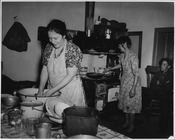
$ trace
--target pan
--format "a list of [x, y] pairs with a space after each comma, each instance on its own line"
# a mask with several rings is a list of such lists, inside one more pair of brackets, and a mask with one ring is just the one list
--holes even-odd
[[86, 74], [89, 78], [93, 78], [98, 79], [102, 77], [104, 75], [102, 73], [92, 72]]

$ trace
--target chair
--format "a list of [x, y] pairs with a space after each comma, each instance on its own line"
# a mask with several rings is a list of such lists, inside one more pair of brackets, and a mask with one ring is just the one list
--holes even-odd
[[[155, 99], [151, 99], [150, 106], [149, 104], [148, 111], [149, 109], [148, 114], [148, 123], [150, 120], [150, 116], [153, 115], [160, 115], [160, 101], [159, 101]], [[153, 78], [154, 74], [158, 72], [159, 70], [160, 72], [160, 70], [159, 66], [150, 66], [148, 65], [145, 70], [147, 75], [147, 87], [150, 88], [151, 79]]]

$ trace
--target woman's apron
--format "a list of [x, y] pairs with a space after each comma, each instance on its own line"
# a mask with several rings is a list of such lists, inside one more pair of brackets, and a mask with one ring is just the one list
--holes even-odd
[[[60, 99], [66, 103], [71, 106], [75, 105], [80, 106], [85, 106], [85, 96], [83, 87], [82, 82], [79, 75], [76, 75], [66, 86], [59, 90], [61, 93], [60, 97], [59, 95], [59, 99]], [[63, 49], [64, 49], [62, 53], [61, 53], [59, 57], [55, 58], [54, 59], [54, 55], [55, 47], [53, 50], [50, 57], [49, 62], [47, 66], [49, 76], [48, 87], [48, 88], [52, 88], [59, 84], [59, 82], [61, 82], [67, 74], [65, 54], [66, 46], [66, 44]], [[67, 44], [67, 43], [68, 42], [64, 43]]]

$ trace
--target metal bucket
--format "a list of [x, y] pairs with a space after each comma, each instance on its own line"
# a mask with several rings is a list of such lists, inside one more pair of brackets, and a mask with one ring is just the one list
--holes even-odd
[[43, 103], [39, 101], [23, 101], [25, 102], [21, 102], [20, 105], [20, 109], [22, 110], [23, 114], [22, 113], [22, 118], [26, 119], [34, 117], [37, 118], [41, 118], [43, 114]]
[[97, 110], [93, 108], [87, 107], [86, 107], [75, 106], [71, 107], [64, 109], [63, 114], [63, 132], [66, 136], [70, 137], [69, 136], [79, 135], [77, 134], [90, 135], [95, 136], [97, 134], [99, 121], [98, 114], [99, 114], [98, 110]]

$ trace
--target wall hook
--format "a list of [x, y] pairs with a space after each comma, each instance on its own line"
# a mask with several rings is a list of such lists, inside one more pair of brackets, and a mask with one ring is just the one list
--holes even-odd
[[17, 16], [15, 16], [14, 19], [15, 22], [17, 22]]

